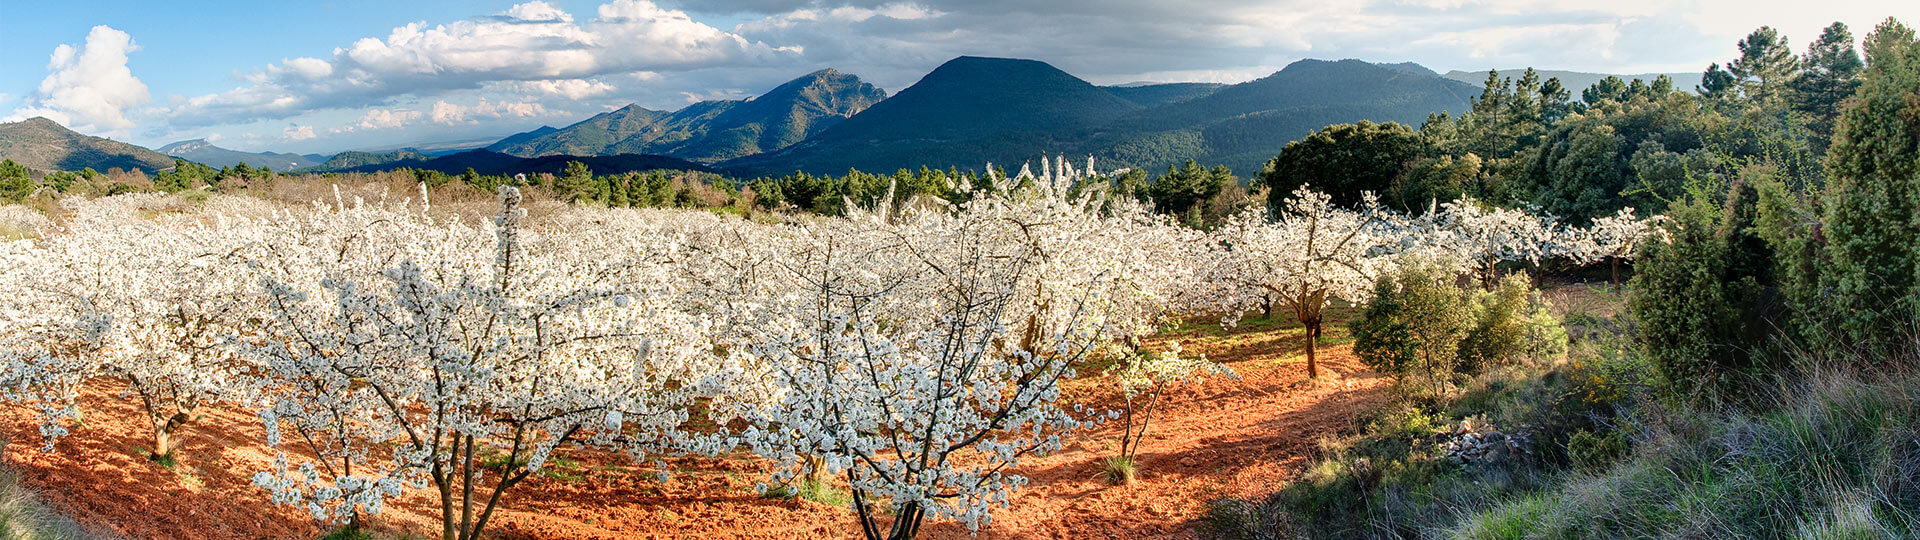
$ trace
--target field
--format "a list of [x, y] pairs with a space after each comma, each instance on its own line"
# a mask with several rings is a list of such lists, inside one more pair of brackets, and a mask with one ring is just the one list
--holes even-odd
[[[1141, 453], [1142, 476], [1133, 486], [1111, 486], [1097, 478], [1100, 460], [1111, 455], [1118, 434], [1111, 427], [1076, 434], [1065, 450], [1025, 464], [1021, 471], [1035, 478], [980, 536], [990, 538], [1195, 538], [1208, 500], [1225, 496], [1249, 497], [1270, 492], [1309, 462], [1319, 438], [1349, 428], [1355, 412], [1384, 400], [1384, 380], [1353, 361], [1343, 328], [1323, 335], [1323, 380], [1311, 384], [1304, 379], [1302, 330], [1298, 322], [1255, 318], [1230, 329], [1202, 320], [1155, 340], [1178, 340], [1237, 371], [1241, 380], [1214, 380], [1176, 390]], [[242, 411], [213, 409], [184, 441], [171, 467], [148, 460], [135, 406], [104, 388], [91, 388], [81, 402], [83, 417], [56, 453], [44, 453], [16, 444], [10, 458], [24, 485], [42, 494], [48, 506], [92, 528], [134, 538], [185, 537], [212, 538], [316, 537], [326, 532], [296, 509], [267, 507], [265, 493], [250, 482], [252, 472], [268, 468], [272, 457], [258, 448], [263, 436], [258, 419]], [[855, 529], [851, 513], [830, 503], [757, 497], [750, 488], [766, 465], [749, 456], [670, 459], [674, 478], [660, 483], [654, 470], [607, 451], [570, 450], [509, 501], [497, 531], [506, 538], [775, 538], [844, 536]], [[422, 534], [437, 525], [429, 494], [423, 491], [387, 508], [374, 527], [388, 535]], [[1071, 383], [1071, 401], [1100, 406], [1110, 399], [1092, 379]], [[33, 419], [16, 411], [8, 415], [10, 434], [33, 433]], [[965, 528], [947, 522], [926, 531], [931, 538], [968, 537]], [[1352, 316], [1349, 308], [1333, 314], [1335, 319]]]

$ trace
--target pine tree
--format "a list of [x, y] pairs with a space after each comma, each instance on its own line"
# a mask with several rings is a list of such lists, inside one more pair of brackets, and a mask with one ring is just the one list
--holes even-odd
[[1813, 143], [1817, 151], [1823, 152], [1833, 134], [1833, 124], [1839, 115], [1842, 102], [1854, 93], [1859, 84], [1859, 77], [1864, 64], [1853, 44], [1853, 37], [1845, 24], [1836, 22], [1826, 28], [1819, 38], [1809, 46], [1801, 62], [1802, 70], [1793, 87], [1796, 96], [1794, 108], [1807, 116], [1807, 127], [1817, 136]]
[[1728, 64], [1729, 73], [1735, 78], [1747, 98], [1763, 101], [1778, 98], [1798, 73], [1798, 59], [1790, 50], [1786, 38], [1770, 27], [1762, 26], [1737, 43], [1741, 56]]

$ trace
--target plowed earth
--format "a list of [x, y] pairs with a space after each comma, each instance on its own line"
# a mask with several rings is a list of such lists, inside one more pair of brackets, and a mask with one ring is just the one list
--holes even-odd
[[[1323, 379], [1310, 383], [1305, 378], [1304, 331], [1285, 321], [1253, 319], [1230, 331], [1205, 323], [1151, 341], [1179, 340], [1189, 353], [1200, 352], [1235, 369], [1239, 380], [1219, 378], [1170, 391], [1139, 454], [1140, 477], [1131, 485], [1111, 487], [1097, 477], [1103, 460], [1117, 449], [1118, 423], [1072, 435], [1064, 451], [1024, 461], [1018, 472], [1032, 479], [978, 536], [984, 538], [1188, 538], [1198, 536], [1208, 500], [1225, 496], [1251, 497], [1271, 492], [1306, 467], [1320, 438], [1350, 428], [1356, 413], [1384, 401], [1386, 382], [1358, 364], [1344, 340], [1344, 312], [1330, 317], [1318, 357]], [[6, 463], [53, 508], [102, 533], [137, 538], [314, 538], [326, 532], [300, 508], [269, 506], [267, 493], [251, 484], [253, 473], [271, 469], [273, 450], [265, 447], [260, 419], [242, 410], [208, 408], [183, 434], [172, 469], [147, 459], [148, 439], [135, 404], [109, 385], [90, 389], [81, 402], [82, 420], [51, 454], [37, 450], [38, 434], [28, 411], [9, 410], [0, 415], [0, 425], [12, 439]], [[670, 479], [662, 483], [654, 462], [636, 464], [619, 453], [564, 449], [541, 475], [508, 494], [488, 527], [492, 537], [552, 539], [645, 538], [802, 538], [858, 536], [853, 514], [839, 505], [757, 497], [752, 486], [764, 477], [763, 464], [750, 456], [666, 460]], [[376, 530], [393, 535], [438, 536], [437, 498], [429, 488], [390, 502], [374, 523]], [[1103, 410], [1116, 405], [1092, 367], [1069, 386], [1070, 400]], [[954, 522], [929, 523], [922, 537], [969, 538], [969, 531]]]

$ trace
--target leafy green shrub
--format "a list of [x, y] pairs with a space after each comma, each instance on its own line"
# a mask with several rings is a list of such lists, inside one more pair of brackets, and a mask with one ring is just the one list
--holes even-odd
[[1409, 265], [1394, 274], [1384, 276], [1376, 283], [1374, 296], [1360, 319], [1351, 326], [1355, 339], [1354, 352], [1370, 369], [1393, 376], [1404, 385], [1407, 375], [1422, 374], [1433, 390], [1444, 391], [1451, 383], [1454, 362], [1461, 340], [1467, 336], [1473, 316], [1466, 294], [1443, 273], [1429, 266]]
[[1511, 365], [1526, 360], [1553, 360], [1566, 355], [1568, 338], [1565, 328], [1523, 275], [1511, 275], [1492, 291], [1467, 291], [1433, 268], [1414, 265], [1384, 277], [1376, 284], [1373, 300], [1352, 327], [1355, 354], [1369, 367], [1404, 382], [1407, 375], [1424, 374], [1431, 389], [1444, 392], [1459, 375], [1471, 377], [1491, 367]]
[[1525, 275], [1514, 274], [1505, 278], [1496, 290], [1476, 292], [1473, 296], [1474, 323], [1459, 346], [1459, 365], [1463, 373], [1478, 373], [1488, 367], [1511, 364], [1526, 359], [1555, 359], [1566, 355], [1568, 339], [1566, 331], [1560, 320], [1552, 314], [1550, 307], [1533, 289]]

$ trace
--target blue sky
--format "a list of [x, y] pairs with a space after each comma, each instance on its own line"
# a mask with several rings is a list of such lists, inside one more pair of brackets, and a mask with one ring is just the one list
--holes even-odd
[[1300, 58], [1359, 58], [1377, 61], [1415, 61], [1437, 70], [1528, 67], [1623, 73], [1693, 71], [1731, 57], [1736, 39], [1763, 23], [1780, 28], [1798, 51], [1830, 21], [1845, 21], [1859, 37], [1888, 15], [1920, 23], [1920, 1], [1749, 2], [1734, 0], [1382, 0], [1332, 3], [1323, 1], [1001, 0], [677, 0], [201, 2], [189, 8], [173, 2], [0, 0], [0, 117], [49, 116], [77, 130], [151, 146], [202, 136], [235, 149], [320, 152], [492, 138], [546, 124], [561, 126], [628, 103], [669, 110], [701, 99], [744, 98], [816, 69], [833, 66], [896, 92], [945, 60], [964, 53], [1041, 59], [1097, 83], [1194, 80], [1236, 82], [1260, 77]]

